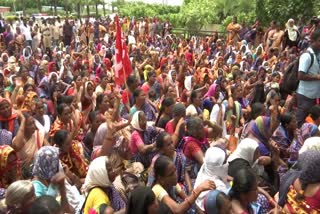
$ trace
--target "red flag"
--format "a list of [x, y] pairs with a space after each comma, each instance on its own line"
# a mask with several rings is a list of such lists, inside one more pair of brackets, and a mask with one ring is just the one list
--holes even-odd
[[115, 54], [115, 83], [120, 86], [122, 86], [125, 82], [128, 76], [132, 73], [132, 69], [130, 60], [128, 55], [128, 51], [122, 34], [118, 16], [115, 17], [116, 21], [116, 33]]

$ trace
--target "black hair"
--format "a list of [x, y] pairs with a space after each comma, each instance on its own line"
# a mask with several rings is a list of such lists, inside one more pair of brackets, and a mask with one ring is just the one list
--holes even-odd
[[88, 118], [91, 123], [95, 121], [93, 120], [95, 120], [98, 113], [98, 111], [93, 111], [89, 113]]
[[96, 99], [96, 108], [97, 110], [100, 106], [103, 100], [103, 99], [106, 95], [102, 93], [103, 94], [99, 94]]
[[186, 136], [187, 136], [195, 137], [196, 139], [196, 131], [197, 133], [202, 126], [203, 128], [203, 121], [198, 117], [192, 117], [188, 119], [186, 125]]
[[190, 97], [190, 101], [192, 104], [195, 98], [196, 100], [197, 94], [198, 96], [198, 91], [197, 90], [193, 90], [191, 93]]
[[253, 103], [251, 107], [251, 118], [249, 119], [256, 119], [259, 115], [260, 117], [263, 110], [265, 107], [263, 103], [257, 102], [258, 103]]
[[231, 189], [229, 194], [231, 197], [239, 200], [242, 193], [247, 193], [253, 190], [253, 186], [257, 183], [255, 175], [250, 169], [244, 168], [245, 169], [240, 169], [240, 170], [236, 172], [235, 177], [234, 175], [233, 185]]
[[169, 158], [165, 156], [159, 156], [155, 162], [154, 167], [154, 171], [155, 181], [160, 177], [164, 177], [166, 173], [167, 166], [171, 163], [172, 163], [172, 160]]
[[56, 214], [61, 212], [62, 210], [60, 205], [56, 200], [54, 197], [45, 195], [36, 199], [32, 204], [28, 211], [29, 214]]
[[135, 76], [133, 75], [131, 75], [127, 78], [126, 83], [128, 87], [129, 87], [133, 85], [133, 83], [134, 85], [137, 80]]
[[54, 135], [53, 139], [54, 145], [55, 143], [58, 147], [62, 147], [68, 136], [69, 132], [66, 130], [58, 130]]
[[64, 95], [60, 96], [57, 98], [57, 104], [59, 105], [65, 103], [63, 104], [71, 105], [74, 100], [75, 97], [73, 96], [62, 96]]
[[69, 107], [68, 106], [66, 103], [62, 103], [58, 105], [57, 110], [58, 115], [61, 115], [64, 111], [65, 107]]
[[155, 71], [149, 71], [147, 74], [147, 82], [151, 76], [152, 78], [152, 76], [157, 74], [156, 73]]
[[266, 97], [266, 95], [264, 90], [264, 86], [263, 84], [259, 84], [254, 87], [254, 90], [252, 94], [251, 104], [254, 103], [265, 103]]
[[288, 112], [280, 116], [280, 121], [281, 125], [285, 127], [287, 125], [290, 123], [294, 116], [291, 112]]
[[157, 125], [161, 116], [163, 113], [165, 109], [165, 108], [170, 107], [170, 106], [175, 104], [175, 100], [171, 97], [165, 97], [161, 103], [161, 105], [159, 113], [155, 123]]
[[34, 92], [35, 90], [35, 89], [34, 85], [28, 83], [23, 86], [23, 91], [26, 92], [29, 87], [32, 87]]
[[310, 110], [309, 112], [310, 116], [313, 120], [315, 120], [319, 119], [320, 115], [320, 106], [316, 105], [314, 105]]
[[133, 95], [135, 99], [141, 94], [142, 90], [143, 89], [138, 88], [134, 90]]
[[164, 131], [162, 132], [157, 136], [156, 141], [156, 145], [157, 149], [161, 149], [163, 147], [164, 139], [165, 137], [169, 135], [167, 132]]

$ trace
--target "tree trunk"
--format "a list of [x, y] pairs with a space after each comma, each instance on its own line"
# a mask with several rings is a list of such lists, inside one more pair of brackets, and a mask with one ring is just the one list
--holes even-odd
[[37, 7], [40, 14], [42, 12], [42, 8], [40, 0], [37, 0]]
[[103, 15], [106, 16], [106, 10], [105, 5], [105, 1], [103, 1]]
[[95, 6], [96, 14], [96, 18], [98, 18], [98, 3], [96, 3]]
[[89, 3], [87, 3], [87, 16], [90, 17], [90, 12]]
[[79, 1], [77, 4], [77, 16], [79, 20], [81, 17], [81, 6]]
[[54, 0], [54, 16], [57, 16], [57, 0]]

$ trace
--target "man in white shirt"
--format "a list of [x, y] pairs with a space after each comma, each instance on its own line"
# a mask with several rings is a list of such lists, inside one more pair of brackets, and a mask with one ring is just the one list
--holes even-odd
[[23, 19], [23, 21], [20, 26], [21, 31], [22, 33], [25, 37], [26, 42], [26, 46], [30, 46], [31, 48], [32, 42], [31, 27], [29, 26], [32, 26], [32, 21], [29, 21], [29, 25], [27, 22], [27, 19]]

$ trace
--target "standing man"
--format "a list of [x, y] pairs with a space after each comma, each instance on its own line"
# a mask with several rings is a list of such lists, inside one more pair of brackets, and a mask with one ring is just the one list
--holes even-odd
[[[305, 121], [306, 116], [307, 117], [308, 113], [312, 106], [316, 104], [316, 99], [320, 97], [320, 66], [319, 68], [320, 60], [320, 30], [315, 30], [311, 36], [311, 45], [307, 50], [308, 52], [301, 55], [299, 62], [299, 66], [298, 79], [300, 80], [299, 85], [297, 91], [297, 110], [296, 115], [298, 123], [299, 128]], [[311, 57], [313, 57], [313, 63], [311, 58]]]
[[42, 40], [44, 48], [45, 51], [46, 49], [51, 47], [51, 32], [50, 27], [47, 22], [47, 20], [43, 20], [43, 24], [41, 28], [42, 38], [43, 38]]
[[73, 28], [70, 24], [68, 20], [69, 19], [65, 19], [65, 24], [63, 26], [63, 38], [64, 46], [70, 46], [72, 39], [73, 32]]
[[227, 43], [228, 45], [232, 45], [234, 46], [238, 44], [236, 43], [240, 41], [240, 37], [239, 34], [242, 28], [242, 26], [237, 22], [237, 18], [238, 17], [234, 16], [232, 21], [227, 27], [228, 35], [227, 39]]

